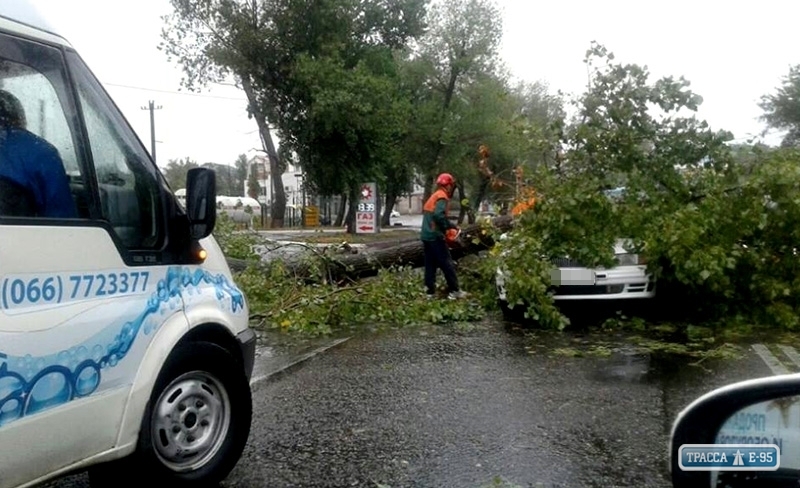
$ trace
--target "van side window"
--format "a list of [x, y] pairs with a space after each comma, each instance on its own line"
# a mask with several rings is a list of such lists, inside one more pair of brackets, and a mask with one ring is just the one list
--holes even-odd
[[102, 216], [110, 222], [121, 241], [129, 249], [152, 250], [163, 245], [164, 227], [159, 180], [146, 152], [124, 119], [118, 114], [113, 103], [77, 54], [68, 50], [66, 59], [75, 79], [79, 100], [86, 126], [99, 192]]
[[67, 87], [63, 59], [59, 50], [0, 34], [0, 217], [53, 218], [89, 218], [89, 208], [86, 190], [76, 148], [75, 111]]

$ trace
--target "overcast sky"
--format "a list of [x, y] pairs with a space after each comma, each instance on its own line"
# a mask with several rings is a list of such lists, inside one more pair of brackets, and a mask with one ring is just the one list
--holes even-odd
[[[764, 127], [757, 119], [761, 112], [756, 103], [761, 95], [772, 92], [792, 64], [800, 64], [796, 23], [800, 15], [800, 2], [767, 0], [740, 2], [700, 0], [643, 1], [601, 0], [499, 0], [505, 14], [501, 56], [513, 75], [525, 80], [544, 80], [555, 90], [578, 94], [585, 87], [587, 75], [582, 59], [592, 40], [600, 42], [616, 54], [617, 60], [647, 65], [655, 76], [684, 74], [692, 83], [692, 89], [705, 98], [699, 113], [715, 129], [728, 129], [740, 140], [760, 133]], [[229, 86], [212, 86], [200, 96], [179, 95], [181, 72], [158, 48], [163, 15], [171, 10], [169, 0], [31, 0], [81, 53], [149, 149], [150, 145], [149, 113], [143, 108], [151, 99], [164, 108], [156, 112], [157, 160], [163, 166], [169, 159], [189, 156], [202, 162], [233, 163], [237, 155], [261, 147], [254, 121], [247, 119], [243, 92]], [[764, 141], [777, 144], [780, 135], [773, 134]]]

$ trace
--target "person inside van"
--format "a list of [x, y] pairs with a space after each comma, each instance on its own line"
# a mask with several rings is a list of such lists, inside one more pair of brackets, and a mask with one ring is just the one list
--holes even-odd
[[0, 216], [59, 218], [77, 218], [77, 210], [69, 185], [69, 179], [57, 149], [44, 139], [27, 130], [27, 119], [22, 105], [18, 98], [4, 90], [0, 90]]

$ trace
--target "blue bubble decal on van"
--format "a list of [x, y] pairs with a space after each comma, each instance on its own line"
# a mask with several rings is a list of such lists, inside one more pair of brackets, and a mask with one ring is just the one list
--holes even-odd
[[134, 319], [125, 321], [115, 334], [113, 326], [81, 344], [44, 357], [12, 357], [0, 351], [0, 426], [92, 394], [100, 387], [103, 371], [116, 366], [126, 357], [140, 332], [148, 335], [157, 329], [160, 321], [151, 319], [165, 313], [168, 308], [174, 310], [183, 293], [192, 294], [201, 293], [202, 288], [212, 287], [216, 300], [223, 301], [229, 298], [231, 310], [235, 313], [244, 309], [244, 297], [241, 291], [222, 274], [213, 274], [203, 269], [180, 267], [172, 267], [167, 270], [165, 278], [159, 281], [156, 289], [147, 301], [144, 309]]

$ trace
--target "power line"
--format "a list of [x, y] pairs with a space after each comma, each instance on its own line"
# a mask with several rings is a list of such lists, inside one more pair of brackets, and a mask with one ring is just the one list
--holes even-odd
[[146, 91], [179, 95], [190, 96], [205, 98], [210, 98], [228, 100], [246, 102], [246, 98], [240, 98], [220, 96], [186, 92], [147, 88], [128, 85], [109, 83], [103, 83], [104, 85]]

